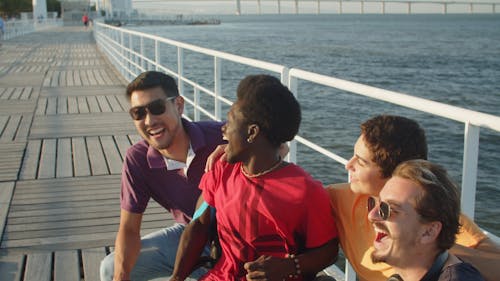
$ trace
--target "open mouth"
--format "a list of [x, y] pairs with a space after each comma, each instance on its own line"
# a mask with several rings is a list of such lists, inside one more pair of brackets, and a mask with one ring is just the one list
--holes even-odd
[[162, 128], [158, 128], [160, 129], [150, 130], [149, 129], [148, 134], [152, 136], [155, 136], [160, 134], [166, 129]]
[[387, 236], [387, 234], [382, 232], [377, 232], [375, 240], [376, 242], [380, 242], [381, 240]]

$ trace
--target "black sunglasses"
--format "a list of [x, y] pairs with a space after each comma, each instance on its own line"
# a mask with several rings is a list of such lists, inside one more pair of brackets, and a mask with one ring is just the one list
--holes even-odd
[[133, 120], [141, 120], [145, 118], [147, 113], [148, 112], [154, 115], [160, 115], [164, 113], [166, 109], [166, 102], [174, 99], [178, 96], [172, 96], [174, 97], [169, 97], [165, 99], [158, 99], [146, 105], [142, 106], [138, 106], [130, 108], [129, 112]]
[[[390, 217], [391, 209], [389, 204], [385, 202], [381, 201], [379, 204], [379, 208], [378, 212], [380, 216], [383, 220], [387, 220]], [[367, 202], [368, 212], [369, 212], [376, 206], [376, 202], [377, 200], [373, 197], [369, 197]]]

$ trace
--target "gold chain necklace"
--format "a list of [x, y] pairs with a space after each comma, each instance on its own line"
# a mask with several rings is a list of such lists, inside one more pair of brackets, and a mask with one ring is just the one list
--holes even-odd
[[251, 175], [246, 172], [243, 167], [243, 163], [240, 167], [241, 172], [247, 177], [249, 178], [253, 178], [261, 176], [271, 172], [276, 169], [281, 165], [283, 161], [281, 158], [281, 156], [279, 156], [279, 158], [277, 162], [270, 168], [264, 171], [260, 172], [256, 174]]

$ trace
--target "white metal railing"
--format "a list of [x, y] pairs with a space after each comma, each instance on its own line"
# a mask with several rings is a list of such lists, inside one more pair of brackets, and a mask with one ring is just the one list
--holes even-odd
[[50, 27], [57, 26], [61, 26], [63, 22], [59, 19], [29, 20], [21, 20], [13, 19], [15, 20], [4, 21], [4, 29], [3, 40], [7, 40], [23, 35], [34, 32], [34, 31]]
[[[200, 113], [216, 120], [221, 120], [221, 104], [231, 105], [232, 101], [223, 97], [221, 91], [222, 65], [227, 62], [235, 63], [260, 69], [279, 75], [283, 84], [287, 85], [295, 95], [299, 95], [298, 86], [301, 81], [318, 84], [350, 93], [428, 113], [433, 115], [460, 122], [464, 124], [464, 147], [462, 177], [462, 195], [461, 199], [463, 212], [472, 218], [474, 217], [479, 140], [479, 128], [486, 128], [500, 133], [500, 117], [404, 94], [302, 70], [295, 68], [290, 69], [284, 66], [222, 52], [139, 32], [111, 26], [96, 22], [94, 30], [94, 34], [98, 47], [110, 60], [121, 74], [129, 81], [144, 71], [152, 69], [164, 71], [178, 79], [180, 92], [194, 109], [193, 120], [200, 120]], [[184, 75], [184, 54], [187, 50], [213, 58], [213, 89], [209, 89]], [[304, 145], [328, 158], [344, 165], [348, 161], [340, 156], [301, 136], [297, 135], [290, 144], [289, 161], [296, 162], [297, 143]], [[169, 55], [176, 58], [177, 69], [172, 69], [161, 63], [165, 45], [176, 49], [176, 54]], [[214, 107], [212, 111], [205, 108], [200, 104], [200, 94], [205, 94], [212, 97], [214, 101]], [[346, 268], [346, 280], [355, 280], [355, 273], [347, 263]], [[186, 97], [185, 84], [193, 88], [193, 99]], [[152, 41], [149, 45], [144, 43], [148, 40]]]

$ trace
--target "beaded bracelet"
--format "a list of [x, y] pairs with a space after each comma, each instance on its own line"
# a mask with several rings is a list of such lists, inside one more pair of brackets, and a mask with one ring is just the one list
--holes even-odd
[[294, 263], [295, 267], [295, 273], [289, 275], [289, 278], [299, 278], [302, 272], [301, 273], [301, 268], [299, 263], [299, 259], [293, 254], [288, 254], [287, 257], [291, 259]]

